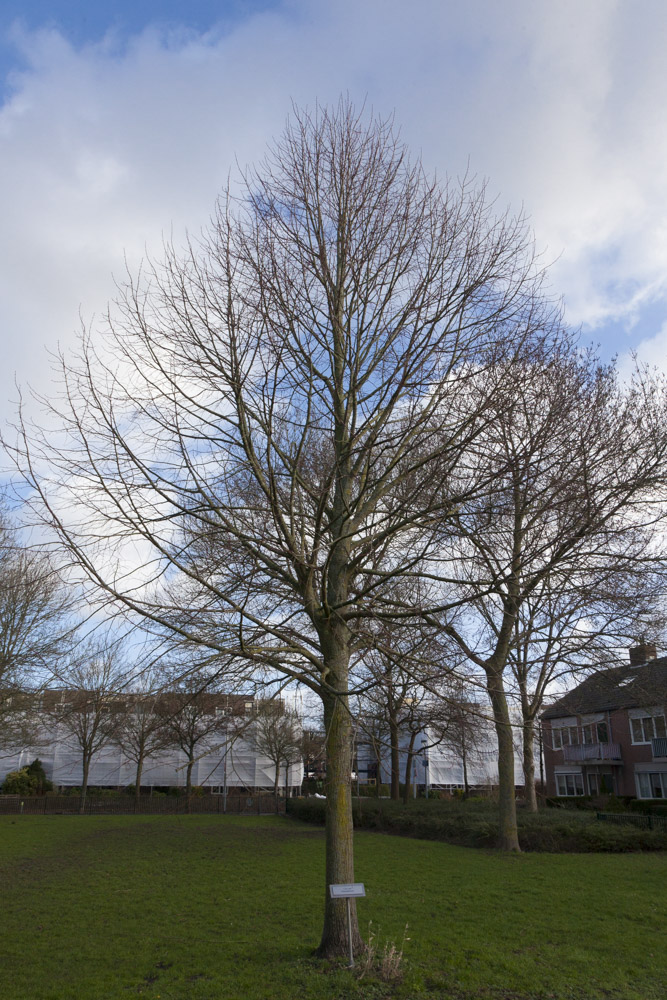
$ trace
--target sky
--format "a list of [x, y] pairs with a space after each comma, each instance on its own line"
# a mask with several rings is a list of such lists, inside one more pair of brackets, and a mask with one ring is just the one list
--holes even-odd
[[471, 173], [486, 180], [499, 208], [527, 212], [555, 294], [563, 296], [567, 320], [607, 358], [636, 350], [646, 362], [664, 367], [667, 339], [667, 5], [663, 0], [564, 0], [536, 3], [532, 0], [268, 0], [175, 0], [91, 3], [80, 0], [3, 0], [0, 10], [0, 335], [4, 344], [0, 378], [0, 420], [12, 421], [18, 394], [31, 385], [47, 396], [55, 391], [48, 353], [73, 348], [81, 322], [94, 325], [114, 296], [114, 280], [137, 268], [145, 252], [159, 256], [163, 238], [179, 240], [205, 226], [229, 171], [260, 158], [267, 142], [280, 133], [292, 105], [336, 102], [341, 93], [395, 119], [407, 144], [441, 177]]

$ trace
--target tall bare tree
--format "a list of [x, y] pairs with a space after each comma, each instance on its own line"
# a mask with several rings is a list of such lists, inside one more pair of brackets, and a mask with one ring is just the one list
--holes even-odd
[[[401, 769], [401, 756], [404, 760], [403, 780], [405, 801], [409, 797], [412, 781], [414, 750], [417, 737], [426, 733], [433, 723], [439, 723], [442, 711], [441, 699], [435, 696], [448, 672], [446, 652], [439, 640], [438, 632], [421, 621], [411, 623], [380, 621], [371, 623], [367, 631], [367, 648], [362, 658], [367, 675], [364, 694], [359, 699], [360, 729], [376, 750], [382, 742], [381, 757], [390, 762], [390, 795], [393, 800], [400, 799]], [[425, 603], [416, 587], [402, 584], [404, 602], [420, 608]]]
[[80, 797], [80, 811], [84, 813], [91, 761], [104, 747], [116, 742], [119, 719], [123, 713], [122, 690], [127, 681], [127, 670], [114, 640], [102, 642], [92, 641], [81, 644], [65, 664], [60, 664], [54, 673], [58, 683], [63, 685], [60, 698], [45, 697], [45, 704], [49, 710], [55, 738], [76, 749], [81, 756], [82, 778]]
[[488, 762], [490, 738], [492, 726], [487, 707], [479, 703], [476, 699], [478, 692], [474, 687], [467, 686], [460, 678], [452, 678], [441, 693], [439, 714], [435, 722], [434, 731], [438, 744], [453, 753], [461, 763], [465, 798], [470, 792], [470, 768]]
[[191, 672], [181, 679], [175, 678], [174, 683], [168, 685], [160, 699], [160, 709], [163, 721], [163, 732], [169, 743], [178, 747], [184, 754], [187, 762], [185, 773], [185, 789], [188, 796], [192, 793], [192, 775], [194, 766], [201, 756], [206, 756], [215, 746], [227, 753], [226, 737], [227, 719], [221, 707], [220, 696], [210, 678], [195, 672]]
[[[320, 954], [346, 954], [346, 904], [330, 898], [328, 884], [354, 881], [350, 771], [352, 723], [348, 704], [360, 655], [359, 625], [372, 618], [410, 621], [443, 603], [435, 580], [425, 608], [417, 608], [391, 595], [391, 580], [416, 571], [435, 534], [485, 477], [483, 468], [460, 469], [463, 453], [488, 420], [489, 402], [499, 397], [514, 362], [559, 333], [559, 316], [543, 297], [529, 232], [521, 218], [498, 217], [473, 182], [437, 183], [410, 157], [388, 122], [359, 113], [343, 100], [336, 108], [294, 112], [281, 138], [271, 146], [262, 164], [222, 197], [209, 231], [182, 251], [168, 245], [161, 263], [148, 263], [137, 279], [130, 278], [99, 342], [86, 332], [78, 360], [63, 359], [66, 405], [59, 410], [68, 444], [56, 453], [53, 433], [26, 432], [21, 465], [42, 501], [42, 511], [96, 587], [161, 630], [173, 631], [253, 669], [298, 680], [322, 699], [327, 745], [325, 915]], [[485, 398], [469, 396], [486, 371]], [[352, 907], [354, 949], [363, 946]], [[131, 572], [138, 551], [143, 565]]]
[[58, 658], [66, 654], [72, 631], [72, 596], [59, 578], [54, 565], [47, 557], [25, 546], [7, 514], [0, 508], [0, 745], [7, 748], [31, 742], [35, 737], [35, 718], [32, 706], [32, 692], [47, 682], [49, 669]]
[[274, 794], [277, 804], [278, 801], [281, 767], [285, 767], [285, 795], [287, 795], [287, 779], [289, 766], [302, 760], [303, 748], [303, 739], [300, 722], [295, 712], [291, 711], [281, 700], [275, 699], [257, 704], [252, 731], [252, 742], [257, 752], [267, 757], [274, 764]]
[[507, 700], [508, 668], [531, 606], [536, 607], [541, 594], [547, 594], [552, 604], [546, 620], [548, 626], [559, 604], [587, 595], [587, 610], [594, 616], [613, 580], [635, 574], [652, 574], [664, 557], [657, 528], [664, 517], [665, 476], [667, 469], [667, 395], [664, 382], [639, 371], [629, 386], [620, 384], [613, 367], [600, 365], [588, 353], [553, 354], [516, 372], [508, 397], [493, 417], [471, 447], [479, 463], [495, 473], [493, 489], [469, 503], [462, 503], [455, 514], [459, 533], [448, 533], [451, 546], [443, 545], [443, 576], [466, 600], [466, 613], [445, 624], [448, 634], [483, 675], [494, 714], [499, 749], [500, 843], [507, 850], [518, 850], [514, 788], [513, 722]]
[[611, 558], [606, 565], [590, 565], [563, 585], [563, 580], [557, 575], [555, 587], [548, 573], [520, 607], [515, 624], [515, 635], [509, 655], [515, 698], [521, 705], [523, 770], [527, 804], [532, 812], [538, 809], [535, 780], [535, 748], [538, 741], [537, 724], [549, 689], [574, 677], [617, 664], [619, 652], [642, 636], [650, 634], [654, 640], [664, 634], [664, 582], [661, 564], [648, 560], [640, 567], [633, 561], [628, 565]]
[[135, 764], [135, 802], [139, 804], [141, 793], [141, 785], [144, 766], [147, 760], [158, 755], [172, 741], [172, 736], [165, 722], [163, 706], [162, 676], [156, 671], [142, 671], [132, 690], [125, 694], [115, 733], [115, 739], [126, 758]]

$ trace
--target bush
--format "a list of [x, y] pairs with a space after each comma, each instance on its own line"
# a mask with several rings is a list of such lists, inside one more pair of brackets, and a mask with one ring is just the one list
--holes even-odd
[[6, 794], [17, 794], [27, 796], [32, 796], [42, 794], [53, 789], [53, 785], [47, 778], [42, 764], [39, 759], [35, 759], [30, 765], [8, 774], [2, 786], [2, 792]]
[[308, 798], [288, 798], [286, 801], [286, 812], [295, 818], [307, 822], [317, 824], [324, 824], [325, 820], [325, 800], [320, 798], [310, 797]]
[[[358, 798], [353, 801], [354, 828], [372, 830], [423, 839], [438, 840], [462, 846], [494, 848], [498, 839], [498, 815], [497, 804], [488, 800], [467, 801], [453, 800], [411, 800], [407, 805], [387, 799]], [[619, 824], [599, 821], [590, 810], [560, 810], [550, 809], [536, 814], [521, 810], [518, 814], [520, 844], [524, 850], [546, 852], [620, 852], [654, 850], [667, 850], [667, 831], [643, 829], [629, 824]], [[323, 799], [310, 798], [287, 800], [288, 815], [306, 822], [324, 824], [325, 804]]]
[[2, 786], [2, 792], [6, 794], [16, 794], [26, 796], [36, 795], [38, 783], [37, 778], [28, 773], [28, 768], [27, 766], [19, 770], [8, 773]]

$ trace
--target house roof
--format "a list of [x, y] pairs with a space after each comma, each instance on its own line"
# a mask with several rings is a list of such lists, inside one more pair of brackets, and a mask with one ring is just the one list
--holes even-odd
[[541, 718], [546, 720], [575, 715], [654, 705], [667, 701], [667, 656], [651, 660], [639, 666], [625, 665], [600, 671], [592, 674], [542, 713]]

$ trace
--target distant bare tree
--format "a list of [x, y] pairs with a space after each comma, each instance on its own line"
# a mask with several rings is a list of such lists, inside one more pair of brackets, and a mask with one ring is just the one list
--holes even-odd
[[470, 794], [470, 768], [488, 760], [489, 754], [489, 737], [493, 730], [488, 709], [478, 703], [471, 695], [477, 695], [476, 691], [468, 687], [459, 679], [453, 679], [442, 692], [439, 702], [439, 714], [434, 722], [433, 727], [439, 745], [448, 750], [461, 762], [465, 798]]
[[[569, 606], [595, 618], [616, 581], [645, 573], [650, 577], [665, 560], [660, 528], [665, 512], [664, 498], [667, 469], [667, 394], [664, 381], [638, 371], [629, 385], [620, 385], [614, 367], [601, 365], [589, 354], [555, 354], [515, 371], [513, 384], [499, 410], [491, 403], [489, 423], [471, 447], [471, 458], [495, 474], [488, 496], [459, 504], [455, 515], [458, 531], [454, 534], [449, 523], [443, 545], [443, 577], [460, 594], [464, 610], [456, 622], [446, 621], [443, 626], [473, 666], [482, 673], [493, 711], [499, 747], [500, 843], [507, 850], [519, 850], [515, 812], [513, 726], [506, 695], [513, 653], [516, 666], [524, 636], [535, 644], [539, 635], [526, 633], [531, 609], [542, 608], [541, 628], [551, 628], [553, 616]], [[547, 674], [543, 674], [538, 700], [543, 694]]]
[[277, 807], [281, 767], [285, 768], [285, 792], [287, 796], [287, 777], [289, 766], [302, 760], [303, 748], [303, 737], [299, 717], [280, 700], [271, 700], [258, 703], [252, 730], [252, 742], [257, 752], [270, 760], [274, 766], [274, 794]]
[[163, 707], [162, 675], [155, 671], [141, 672], [138, 685], [124, 696], [122, 713], [119, 715], [115, 738], [125, 757], [135, 763], [135, 802], [139, 802], [141, 794], [141, 784], [144, 765], [147, 760], [156, 756], [170, 744], [172, 736], [165, 723]]
[[639, 573], [633, 560], [628, 566], [612, 560], [607, 565], [589, 566], [586, 572], [571, 578], [566, 588], [558, 578], [554, 587], [549, 573], [522, 604], [516, 619], [514, 639], [509, 654], [509, 662], [522, 712], [522, 750], [526, 800], [531, 811], [537, 811], [534, 753], [538, 737], [537, 725], [549, 688], [560, 682], [568, 683], [572, 677], [617, 664], [619, 652], [644, 634], [656, 639], [664, 633], [664, 585], [662, 567], [646, 563]]
[[36, 721], [32, 693], [47, 682], [47, 671], [58, 659], [66, 654], [72, 631], [72, 597], [59, 578], [55, 568], [50, 560], [22, 544], [18, 531], [11, 523], [6, 513], [0, 509], [0, 745], [6, 748], [30, 744], [36, 737]]
[[[167, 246], [162, 264], [147, 263], [140, 278], [127, 282], [100, 347], [85, 332], [79, 359], [63, 360], [64, 406], [55, 405], [68, 442], [57, 454], [53, 432], [26, 431], [20, 461], [42, 511], [95, 587], [163, 632], [171, 631], [235, 659], [229, 663], [303, 683], [322, 699], [327, 746], [325, 916], [319, 953], [344, 956], [348, 947], [346, 906], [329, 895], [328, 884], [354, 882], [350, 769], [352, 729], [349, 701], [361, 656], [360, 627], [371, 619], [410, 621], [448, 604], [433, 574], [421, 608], [391, 596], [393, 579], [420, 572], [421, 559], [455, 511], [488, 481], [485, 467], [461, 464], [470, 444], [497, 411], [514, 363], [561, 334], [559, 312], [546, 300], [530, 234], [521, 218], [498, 216], [472, 181], [439, 184], [410, 159], [389, 121], [374, 119], [342, 100], [337, 108], [295, 113], [259, 168], [245, 173], [238, 198], [226, 191], [209, 232], [182, 252]], [[353, 905], [353, 948], [363, 947]], [[138, 552], [146, 557], [135, 573], [127, 571]], [[484, 397], [470, 395], [470, 385], [485, 386]]]
[[51, 725], [58, 739], [62, 734], [65, 743], [80, 751], [82, 766], [82, 780], [80, 798], [80, 811], [84, 813], [91, 761], [100, 750], [116, 741], [120, 716], [123, 712], [122, 691], [127, 679], [127, 668], [118, 649], [112, 641], [102, 642], [90, 641], [79, 646], [66, 663], [60, 665], [55, 673], [58, 682], [64, 686], [59, 700], [48, 698]]
[[[368, 633], [368, 647], [363, 658], [367, 676], [366, 691], [360, 699], [359, 716], [361, 730], [377, 751], [383, 742], [381, 756], [390, 762], [390, 795], [395, 801], [400, 798], [401, 776], [404, 784], [404, 802], [410, 797], [416, 740], [420, 734], [425, 735], [433, 723], [440, 721], [442, 709], [438, 698], [434, 697], [448, 671], [442, 645], [438, 641], [438, 634], [422, 623], [400, 624], [381, 621], [373, 624]], [[416, 607], [422, 603], [412, 588], [412, 599]], [[402, 777], [400, 763], [402, 754], [405, 759]]]
[[192, 672], [180, 679], [176, 678], [172, 684], [167, 683], [160, 702], [165, 738], [173, 745], [177, 746], [184, 753], [187, 763], [185, 773], [185, 791], [189, 797], [192, 793], [192, 774], [194, 766], [202, 753], [207, 754], [215, 744], [221, 749], [225, 742], [226, 716], [221, 705], [219, 693], [209, 677]]

